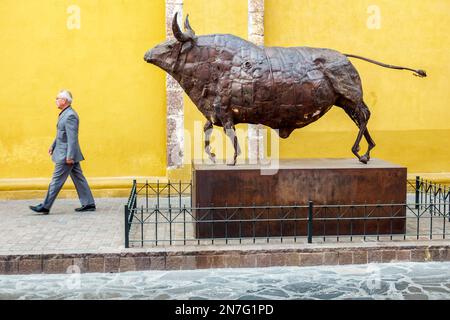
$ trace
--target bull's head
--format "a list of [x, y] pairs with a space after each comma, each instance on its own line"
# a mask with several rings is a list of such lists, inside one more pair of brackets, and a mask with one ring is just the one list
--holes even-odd
[[172, 29], [175, 39], [169, 40], [156, 46], [145, 53], [144, 60], [147, 62], [157, 66], [171, 74], [175, 71], [176, 65], [181, 53], [184, 53], [195, 45], [196, 38], [195, 33], [191, 27], [187, 16], [184, 24], [185, 32], [182, 32], [178, 23], [177, 17], [178, 13], [176, 13], [172, 21]]

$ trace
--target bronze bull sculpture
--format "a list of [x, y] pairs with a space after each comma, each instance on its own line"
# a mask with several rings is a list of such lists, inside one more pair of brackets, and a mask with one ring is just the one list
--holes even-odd
[[[233, 166], [241, 152], [235, 132], [235, 124], [241, 123], [260, 124], [277, 129], [281, 138], [286, 138], [295, 130], [318, 120], [334, 105], [342, 108], [360, 129], [351, 151], [363, 164], [370, 160], [370, 150], [376, 146], [366, 127], [371, 113], [364, 101], [360, 76], [348, 58], [358, 58], [387, 68], [411, 70], [419, 77], [426, 77], [425, 71], [389, 65], [359, 56], [341, 53], [330, 49], [303, 47], [261, 47], [236, 36], [227, 34], [219, 34], [196, 36], [186, 16], [184, 33], [180, 30], [176, 13], [171, 24], [175, 39], [159, 44], [145, 54], [144, 60], [159, 67], [169, 73], [181, 86], [208, 121], [204, 125], [205, 139], [205, 151], [211, 160], [215, 162], [215, 155], [211, 151], [209, 142], [213, 125], [222, 127], [234, 146]], [[367, 141], [369, 146], [365, 155], [359, 156], [359, 144], [363, 135]]]

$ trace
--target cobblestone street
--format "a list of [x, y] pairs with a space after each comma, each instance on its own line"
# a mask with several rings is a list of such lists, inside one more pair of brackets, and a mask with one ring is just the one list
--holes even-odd
[[401, 263], [346, 266], [282, 267], [260, 268], [224, 269], [169, 271], [152, 271], [130, 272], [115, 274], [93, 273], [93, 274], [0, 276], [0, 300], [5, 299], [141, 299], [173, 300], [178, 299], [200, 300], [205, 299], [221, 300], [226, 299], [262, 300], [267, 299], [306, 299], [323, 300], [334, 299], [338, 300], [355, 299], [380, 300], [390, 299], [409, 300], [438, 300], [450, 298], [450, 262], [430, 262], [428, 263]]

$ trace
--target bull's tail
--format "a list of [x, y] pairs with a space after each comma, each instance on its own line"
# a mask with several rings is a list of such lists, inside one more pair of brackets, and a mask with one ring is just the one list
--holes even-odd
[[405, 67], [390, 65], [379, 62], [378, 62], [374, 60], [359, 56], [350, 54], [343, 54], [346, 56], [352, 58], [360, 59], [377, 65], [388, 68], [402, 70], [409, 70], [413, 72], [415, 76], [424, 77], [428, 76], [424, 70], [417, 70]]

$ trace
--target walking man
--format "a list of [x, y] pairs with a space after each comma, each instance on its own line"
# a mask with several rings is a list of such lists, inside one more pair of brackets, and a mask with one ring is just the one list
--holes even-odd
[[75, 186], [82, 206], [74, 210], [78, 212], [87, 211], [95, 211], [96, 207], [95, 202], [88, 184], [82, 172], [80, 163], [84, 158], [81, 152], [78, 139], [79, 116], [71, 106], [72, 100], [72, 96], [70, 92], [66, 90], [61, 90], [56, 98], [56, 105], [61, 111], [59, 115], [57, 126], [57, 135], [53, 143], [48, 152], [52, 157], [53, 162], [55, 162], [55, 168], [51, 182], [44, 202], [36, 206], [30, 206], [30, 209], [38, 213], [48, 214], [58, 194], [65, 182], [69, 174]]

